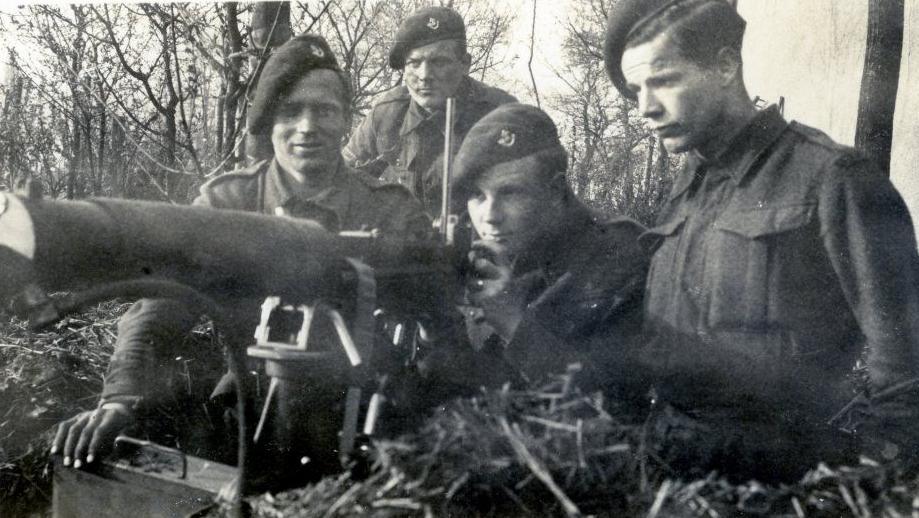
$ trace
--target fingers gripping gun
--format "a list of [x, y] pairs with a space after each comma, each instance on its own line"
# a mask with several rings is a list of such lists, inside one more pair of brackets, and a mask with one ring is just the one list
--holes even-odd
[[[195, 309], [210, 316], [221, 329], [235, 324], [221, 320], [225, 308], [243, 299], [275, 301], [275, 309], [289, 306], [301, 309], [308, 335], [308, 313], [327, 315], [335, 325], [349, 359], [333, 375], [347, 380], [346, 385], [357, 389], [361, 380], [373, 373], [372, 332], [373, 312], [379, 308], [402, 319], [426, 319], [451, 309], [461, 255], [439, 241], [402, 241], [373, 233], [331, 234], [312, 221], [206, 208], [121, 200], [53, 201], [0, 193], [0, 302], [10, 302], [17, 313], [28, 316], [33, 327], [48, 325], [82, 306], [118, 296], [182, 298], [194, 303]], [[288, 339], [272, 353], [270, 315], [260, 326], [255, 356], [272, 361], [285, 377], [310, 362], [286, 362], [282, 353], [294, 353], [306, 337], [292, 347]], [[352, 446], [357, 402], [347, 405], [345, 422], [352, 430], [344, 434], [338, 450], [344, 455]], [[240, 451], [240, 482], [245, 482], [245, 451]], [[231, 355], [231, 367], [241, 370], [245, 359]], [[240, 419], [241, 436], [251, 437], [245, 419]], [[47, 293], [71, 290], [69, 296], [52, 298]], [[242, 343], [229, 350], [243, 352]]]

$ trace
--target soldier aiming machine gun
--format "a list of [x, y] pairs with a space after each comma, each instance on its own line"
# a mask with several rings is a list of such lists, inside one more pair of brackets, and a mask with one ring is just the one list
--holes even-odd
[[[450, 160], [445, 160], [442, 209], [437, 238], [416, 241], [396, 239], [371, 232], [329, 233], [313, 221], [199, 207], [107, 199], [84, 201], [52, 201], [0, 192], [0, 302], [9, 302], [16, 313], [27, 316], [33, 328], [49, 325], [83, 306], [118, 297], [178, 297], [212, 319], [218, 329], [235, 325], [224, 319], [225, 309], [241, 299], [265, 299], [255, 345], [248, 348], [249, 356], [263, 360], [271, 381], [266, 402], [253, 435], [245, 415], [245, 383], [237, 383], [240, 444], [237, 481], [239, 497], [245, 492], [248, 446], [259, 439], [270, 410], [281, 416], [282, 426], [276, 426], [273, 438], [281, 450], [297, 458], [299, 434], [293, 424], [304, 415], [304, 402], [292, 401], [293, 387], [309, 379], [335, 380], [348, 388], [338, 450], [344, 461], [354, 449], [359, 417], [360, 389], [375, 373], [371, 363], [377, 316], [384, 314], [389, 322], [415, 322], [449, 315], [461, 285], [464, 252], [455, 245], [469, 243], [468, 236], [454, 237], [457, 217], [450, 215]], [[342, 355], [306, 349], [311, 325], [316, 316], [325, 316], [332, 322], [348, 362], [337, 361]], [[245, 364], [245, 344], [228, 344], [228, 361], [238, 380]], [[380, 389], [371, 399], [361, 432], [371, 435], [380, 409]], [[451, 150], [453, 99], [449, 99], [445, 151]], [[56, 515], [67, 515], [78, 507], [61, 502], [55, 495]], [[296, 321], [294, 332], [277, 337], [277, 323]], [[393, 337], [397, 346], [406, 341], [400, 325]], [[192, 495], [175, 495], [200, 503], [201, 490]], [[71, 294], [53, 299], [48, 293], [64, 291]], [[409, 345], [403, 354], [414, 355], [415, 349]], [[183, 456], [183, 475], [189, 469]]]

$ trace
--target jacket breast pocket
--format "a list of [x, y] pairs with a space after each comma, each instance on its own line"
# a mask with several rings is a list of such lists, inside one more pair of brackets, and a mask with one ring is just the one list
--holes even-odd
[[708, 296], [708, 325], [713, 329], [736, 329], [746, 331], [768, 331], [783, 324], [776, 317], [785, 313], [780, 306], [784, 302], [782, 277], [789, 274], [789, 268], [794, 268], [796, 255], [802, 239], [807, 240], [805, 230], [815, 219], [816, 206], [811, 203], [740, 211], [729, 211], [716, 219], [711, 239], [707, 244], [705, 274]]
[[655, 319], [667, 321], [675, 319], [678, 312], [676, 306], [680, 305], [678, 294], [680, 281], [684, 275], [685, 261], [681, 260], [683, 256], [683, 230], [686, 220], [686, 216], [679, 216], [663, 224], [648, 230], [639, 237], [639, 244], [653, 252], [647, 280], [645, 298], [645, 306], [648, 313]]

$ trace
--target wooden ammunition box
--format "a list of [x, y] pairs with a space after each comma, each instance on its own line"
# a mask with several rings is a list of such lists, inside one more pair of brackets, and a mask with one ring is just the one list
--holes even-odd
[[149, 448], [140, 448], [127, 457], [104, 461], [89, 471], [63, 466], [60, 457], [55, 458], [53, 482], [53, 517], [58, 518], [167, 518], [191, 516], [211, 505], [221, 488], [235, 477], [236, 469], [230, 466], [192, 456], [151, 452]]

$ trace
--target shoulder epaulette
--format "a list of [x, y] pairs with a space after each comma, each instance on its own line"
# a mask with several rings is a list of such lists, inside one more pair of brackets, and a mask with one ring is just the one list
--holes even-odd
[[409, 91], [404, 85], [399, 85], [384, 92], [377, 96], [372, 105], [373, 108], [388, 104], [410, 101], [411, 97]]
[[845, 152], [854, 152], [854, 148], [838, 143], [831, 138], [824, 132], [816, 128], [799, 123], [795, 121], [791, 121], [788, 126], [792, 131], [801, 136], [811, 143], [825, 148], [832, 151]]
[[490, 86], [475, 79], [470, 77], [469, 82], [472, 95], [471, 96], [474, 101], [483, 103], [496, 105], [517, 102], [517, 98], [505, 91], [499, 88]]
[[210, 187], [234, 180], [251, 178], [256, 177], [264, 172], [267, 164], [269, 160], [263, 160], [250, 166], [221, 174], [210, 179], [202, 186]]
[[267, 170], [266, 165], [269, 161], [261, 161], [251, 166], [226, 173], [211, 179], [200, 188], [200, 194], [194, 203], [202, 203], [219, 208], [231, 208], [245, 210], [252, 210], [252, 203], [258, 204], [256, 197], [260, 178]]

